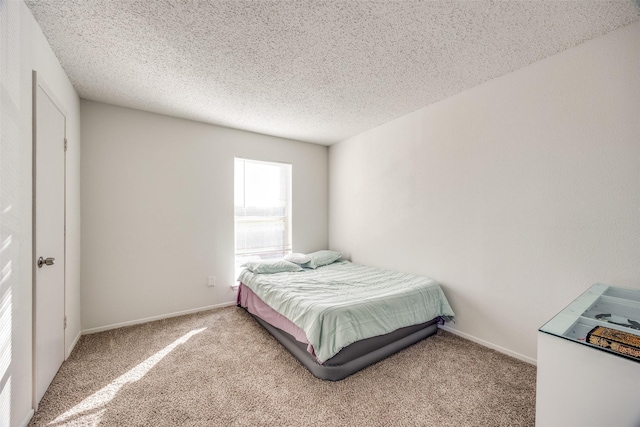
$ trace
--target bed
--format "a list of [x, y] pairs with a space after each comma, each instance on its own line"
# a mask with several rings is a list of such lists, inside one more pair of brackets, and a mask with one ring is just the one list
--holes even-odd
[[355, 264], [345, 260], [339, 260], [326, 265], [268, 274], [255, 273], [246, 269], [239, 275], [238, 306], [246, 310], [286, 348], [316, 377], [327, 380], [337, 381], [437, 332], [437, 324], [453, 319], [454, 314], [439, 284], [429, 278]]

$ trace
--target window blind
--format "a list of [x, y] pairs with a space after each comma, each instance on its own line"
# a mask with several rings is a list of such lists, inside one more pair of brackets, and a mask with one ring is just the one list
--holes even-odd
[[235, 254], [237, 267], [247, 260], [281, 258], [292, 250], [291, 237], [291, 165], [236, 158], [234, 167], [235, 175], [234, 192], [235, 204]]

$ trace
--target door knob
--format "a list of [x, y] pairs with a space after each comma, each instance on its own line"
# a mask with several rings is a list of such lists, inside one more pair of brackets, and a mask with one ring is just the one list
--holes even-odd
[[44, 259], [43, 257], [39, 257], [38, 261], [37, 262], [38, 267], [41, 268], [45, 265], [49, 266], [55, 264], [55, 258], [51, 257]]

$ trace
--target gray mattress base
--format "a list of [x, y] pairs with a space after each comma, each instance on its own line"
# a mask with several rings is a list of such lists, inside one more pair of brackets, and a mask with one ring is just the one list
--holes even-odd
[[[365, 341], [364, 346], [359, 342], [346, 347], [335, 356], [321, 365], [306, 349], [306, 344], [301, 343], [292, 336], [258, 317], [251, 315], [316, 377], [325, 380], [336, 381], [341, 380], [352, 374], [432, 335], [437, 332], [437, 319], [409, 328], [404, 328], [404, 335], [401, 330], [397, 335], [400, 339], [393, 339], [397, 331], [384, 336], [371, 338]], [[344, 357], [353, 345], [358, 351], [354, 353], [356, 357]], [[370, 351], [362, 352], [365, 347], [370, 347]], [[331, 364], [337, 360], [341, 364]], [[383, 346], [376, 346], [377, 343], [383, 343]]]

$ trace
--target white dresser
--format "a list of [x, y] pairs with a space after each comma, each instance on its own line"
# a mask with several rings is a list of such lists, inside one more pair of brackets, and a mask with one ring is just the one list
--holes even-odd
[[599, 326], [615, 331], [640, 336], [640, 330], [634, 328], [640, 320], [640, 290], [620, 288], [602, 284], [595, 284], [547, 323], [538, 331], [536, 418], [536, 427], [604, 426], [627, 427], [640, 427], [640, 359], [630, 354], [622, 355], [618, 352], [587, 342], [587, 335]]

